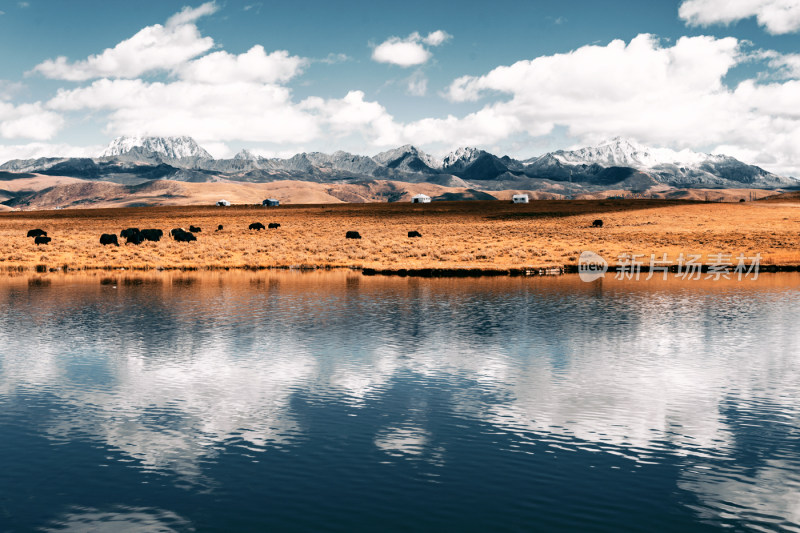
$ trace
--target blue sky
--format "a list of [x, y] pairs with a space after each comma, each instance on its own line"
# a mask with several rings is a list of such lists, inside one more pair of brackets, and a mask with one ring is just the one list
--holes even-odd
[[218, 157], [231, 156], [243, 147], [265, 155], [284, 155], [302, 151], [341, 149], [368, 155], [409, 142], [438, 155], [467, 144], [516, 157], [530, 157], [548, 150], [591, 144], [619, 134], [649, 145], [727, 153], [784, 174], [800, 175], [800, 0], [726, 0], [624, 1], [365, 2], [350, 1], [238, 2], [0, 1], [0, 160], [46, 155], [93, 155], [117, 135], [191, 135]]

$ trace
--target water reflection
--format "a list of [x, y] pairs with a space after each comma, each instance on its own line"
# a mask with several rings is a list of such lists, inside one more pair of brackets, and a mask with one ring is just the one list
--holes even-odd
[[172, 512], [158, 509], [142, 508], [132, 508], [124, 506], [119, 506], [107, 511], [90, 508], [79, 508], [67, 513], [42, 530], [44, 531], [79, 532], [91, 531], [95, 533], [121, 533], [147, 531], [165, 533], [195, 531], [191, 523]]
[[[635, 468], [661, 464], [677, 468], [672, 486], [697, 498], [683, 503], [699, 520], [797, 526], [800, 522], [798, 494], [800, 403], [800, 336], [793, 322], [800, 307], [800, 276], [784, 275], [747, 283], [581, 282], [575, 278], [551, 279], [425, 280], [362, 277], [356, 273], [311, 274], [239, 273], [224, 275], [200, 274], [124, 275], [18, 278], [1, 283], [0, 371], [0, 425], [15, 426], [39, 405], [32, 432], [60, 445], [91, 440], [134, 462], [140, 470], [172, 476], [174, 485], [215, 487], [224, 482], [209, 472], [233, 453], [256, 461], [261, 454], [299, 451], [333, 439], [340, 448], [350, 437], [373, 450], [358, 448], [363, 461], [420, 461], [438, 470], [456, 462], [465, 444], [488, 436], [497, 451], [564, 454], [621, 457]], [[94, 508], [68, 514], [62, 523], [78, 529], [86, 521], [115, 522]], [[753, 436], [767, 433], [782, 446], [767, 445]], [[145, 520], [142, 508], [130, 508], [131, 520]], [[327, 412], [331, 429], [315, 416]], [[348, 421], [334, 417], [340, 409], [347, 413]]]

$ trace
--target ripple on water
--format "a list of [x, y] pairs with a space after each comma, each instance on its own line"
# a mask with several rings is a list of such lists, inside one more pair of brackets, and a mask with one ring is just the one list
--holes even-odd
[[5, 343], [0, 358], [0, 471], [13, 481], [14, 493], [0, 487], [0, 501], [14, 529], [80, 529], [94, 526], [182, 531], [208, 529], [262, 530], [266, 528], [328, 530], [377, 529], [390, 523], [404, 529], [544, 530], [697, 529], [704, 527], [799, 529], [800, 457], [800, 336], [793, 322], [800, 307], [796, 275], [783, 284], [676, 286], [574, 283], [571, 279], [437, 280], [361, 278], [348, 274], [306, 276], [258, 273], [228, 277], [215, 275], [115, 278], [116, 285], [96, 283], [0, 284], [0, 338]]

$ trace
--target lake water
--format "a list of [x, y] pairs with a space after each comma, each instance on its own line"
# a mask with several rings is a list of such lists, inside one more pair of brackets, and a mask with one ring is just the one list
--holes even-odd
[[800, 275], [763, 273], [757, 281], [581, 281], [577, 278], [428, 279], [365, 277], [355, 273], [258, 273], [136, 275], [131, 273], [23, 276], [0, 281], [0, 531], [621, 531], [800, 530]]

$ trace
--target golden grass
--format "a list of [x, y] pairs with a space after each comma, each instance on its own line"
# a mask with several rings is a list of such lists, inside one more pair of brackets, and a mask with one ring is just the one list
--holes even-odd
[[[800, 265], [800, 203], [696, 203], [655, 200], [588, 200], [584, 201], [535, 201], [523, 206], [502, 202], [440, 202], [424, 205], [403, 203], [290, 206], [270, 209], [255, 206], [215, 207], [157, 207], [0, 213], [0, 270], [116, 268], [137, 269], [188, 269], [281, 267], [458, 268], [508, 269], [575, 265], [582, 250], [593, 250], [615, 264], [622, 253], [667, 255], [674, 260], [681, 253], [702, 254], [704, 263], [711, 254], [721, 253], [753, 255], [760, 252], [762, 265]], [[100, 233], [116, 233], [128, 227], [171, 229], [191, 225], [202, 227], [195, 243], [178, 243], [166, 236], [158, 243], [147, 242], [140, 245], [100, 246]], [[51, 244], [37, 247], [25, 234], [31, 228], [44, 228], [53, 239]], [[249, 223], [281, 223], [278, 230], [249, 231]], [[346, 230], [360, 231], [362, 240], [345, 240]], [[589, 227], [596, 217], [605, 220], [602, 229]], [[419, 230], [424, 237], [409, 240], [407, 231]], [[222, 223], [224, 230], [214, 231]]]

